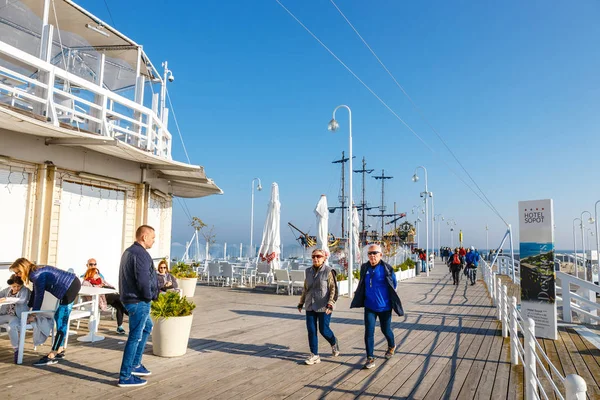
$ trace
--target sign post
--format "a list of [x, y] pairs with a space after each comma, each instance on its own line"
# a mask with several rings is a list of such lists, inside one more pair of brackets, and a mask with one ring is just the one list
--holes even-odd
[[535, 336], [557, 340], [557, 315], [555, 297], [555, 279], [554, 262], [555, 258], [553, 220], [553, 202], [551, 198], [545, 200], [523, 201], [518, 203], [519, 209], [520, 256], [521, 312], [524, 320], [531, 317], [535, 322]]

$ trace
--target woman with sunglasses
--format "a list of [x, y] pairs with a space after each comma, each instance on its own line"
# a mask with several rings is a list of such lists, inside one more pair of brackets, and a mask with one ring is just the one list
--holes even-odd
[[[54, 317], [57, 326], [55, 339], [50, 352], [33, 365], [38, 366], [52, 365], [57, 363], [59, 359], [64, 357], [64, 352], [63, 345], [68, 329], [69, 317], [72, 309], [73, 303], [78, 294], [81, 287], [80, 281], [74, 273], [69, 272], [50, 266], [37, 265], [25, 258], [19, 258], [10, 266], [9, 270], [17, 276], [21, 278], [24, 283], [32, 282], [33, 286], [33, 293], [30, 299], [30, 305], [33, 311], [40, 311], [46, 290], [59, 300], [59, 304], [55, 312]], [[35, 316], [31, 315], [28, 318], [28, 322], [33, 322]]]
[[[111, 293], [99, 296], [99, 302], [98, 306], [101, 311], [106, 311], [109, 304], [111, 306], [116, 310], [117, 326], [116, 332], [122, 335], [126, 333], [123, 327], [123, 323], [124, 315], [128, 313], [120, 299], [120, 295], [117, 293]], [[113, 289], [115, 289], [115, 287], [106, 282], [103, 278], [98, 269], [94, 267], [89, 267], [85, 275], [83, 282], [83, 286], [89, 286]]]
[[158, 265], [157, 269], [158, 269], [157, 277], [158, 287], [160, 292], [166, 292], [170, 290], [174, 290], [178, 289], [178, 285], [176, 280], [174, 276], [169, 272], [167, 262], [166, 260], [161, 260]]

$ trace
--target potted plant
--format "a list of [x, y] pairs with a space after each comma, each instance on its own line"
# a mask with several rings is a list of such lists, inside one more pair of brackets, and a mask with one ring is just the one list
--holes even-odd
[[187, 349], [193, 318], [192, 312], [196, 306], [185, 297], [180, 295], [178, 292], [173, 291], [160, 294], [157, 300], [153, 301], [151, 305], [151, 316], [154, 326], [152, 333], [153, 354], [162, 357], [174, 357], [184, 355]]
[[174, 265], [171, 269], [170, 273], [177, 279], [177, 283], [182, 292], [182, 295], [186, 297], [193, 297], [195, 293], [197, 282], [198, 275], [195, 271], [192, 266], [180, 261]]

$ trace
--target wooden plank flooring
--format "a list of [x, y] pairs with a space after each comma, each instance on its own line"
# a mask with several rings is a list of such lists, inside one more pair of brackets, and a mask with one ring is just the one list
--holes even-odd
[[[37, 353], [32, 350], [30, 335], [22, 367], [12, 364], [12, 355], [7, 336], [0, 337], [0, 383], [7, 398], [115, 399], [126, 398], [163, 399], [352, 399], [523, 399], [523, 368], [511, 366], [509, 342], [503, 339], [489, 298], [481, 280], [474, 286], [467, 286], [464, 279], [459, 286], [453, 286], [446, 267], [439, 263], [429, 277], [422, 276], [400, 283], [398, 289], [406, 311], [405, 317], [393, 316], [393, 329], [398, 347], [395, 357], [388, 361], [383, 358], [387, 343], [378, 328], [375, 335], [377, 366], [371, 370], [360, 369], [365, 359], [363, 310], [349, 310], [349, 300], [341, 297], [333, 315], [331, 326], [340, 343], [341, 355], [333, 359], [327, 342], [320, 337], [321, 364], [310, 366], [302, 364], [308, 351], [304, 314], [296, 311], [298, 296], [277, 295], [258, 291], [199, 285], [194, 300], [197, 305], [187, 355], [170, 359], [153, 356], [149, 343], [143, 362], [153, 373], [147, 386], [136, 389], [121, 389], [116, 386], [125, 338], [114, 333], [115, 321], [103, 320], [100, 329], [106, 340], [92, 344], [79, 343], [71, 336], [66, 359], [57, 365], [41, 368], [32, 367], [31, 363], [48, 350], [48, 345], [39, 347]], [[562, 373], [580, 373], [592, 387], [590, 399], [598, 393], [600, 355], [572, 330], [562, 329], [559, 342], [544, 341], [543, 345]]]

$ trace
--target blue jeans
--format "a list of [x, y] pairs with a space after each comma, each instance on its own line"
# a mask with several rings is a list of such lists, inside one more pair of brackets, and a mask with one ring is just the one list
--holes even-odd
[[392, 310], [377, 312], [371, 310], [365, 307], [364, 317], [365, 327], [365, 333], [364, 337], [367, 357], [372, 358], [374, 357], [374, 331], [377, 317], [379, 318], [381, 330], [387, 340], [388, 346], [390, 348], [395, 346], [395, 339], [391, 327]]
[[421, 272], [427, 272], [426, 269], [426, 262], [425, 260], [421, 260]]
[[333, 346], [336, 342], [336, 338], [329, 326], [331, 318], [331, 314], [327, 314], [323, 312], [306, 311], [306, 322], [308, 333], [309, 346], [312, 354], [318, 355], [318, 347], [317, 324], [318, 322], [319, 333]]
[[119, 377], [122, 381], [130, 378], [132, 368], [140, 365], [147, 340], [152, 330], [153, 325], [150, 316], [150, 302], [138, 302], [140, 303], [124, 304], [129, 314], [129, 335], [125, 347]]

